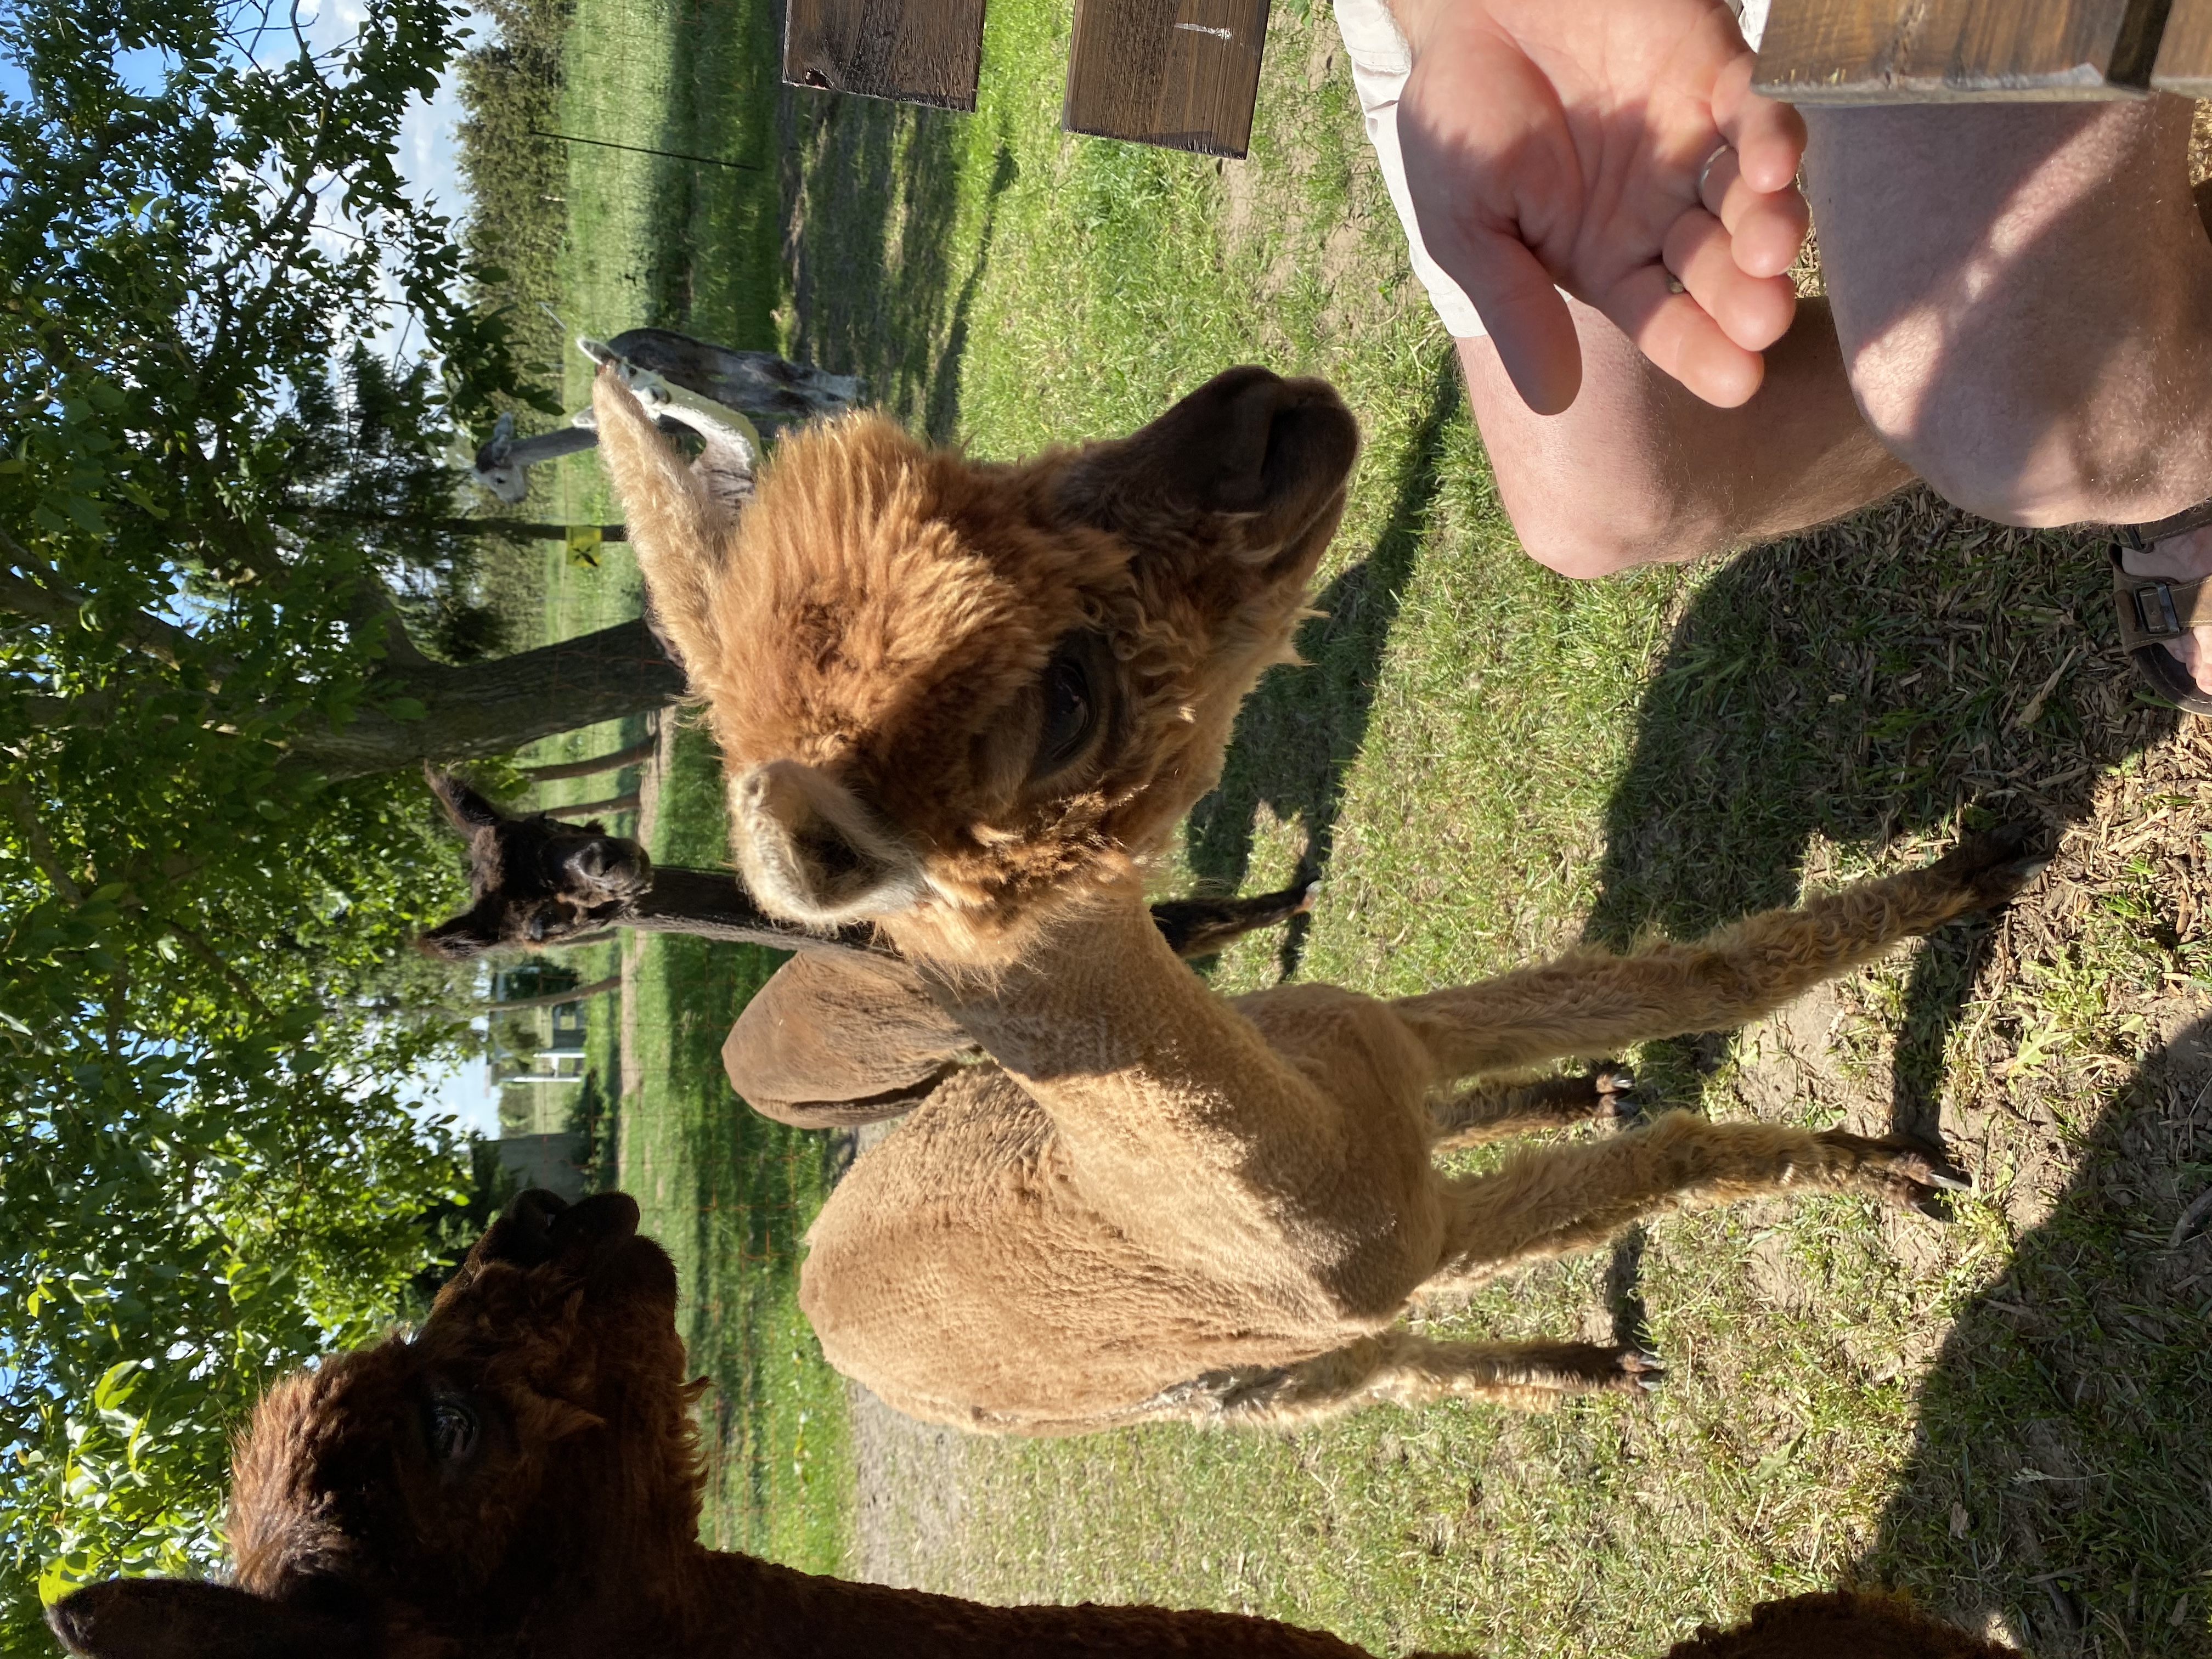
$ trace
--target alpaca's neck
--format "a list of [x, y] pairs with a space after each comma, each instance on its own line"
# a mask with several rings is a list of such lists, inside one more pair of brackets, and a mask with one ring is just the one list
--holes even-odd
[[660, 1652], [663, 1659], [1037, 1659], [1042, 1656], [1081, 1653], [1091, 1659], [1152, 1659], [1167, 1651], [1203, 1652], [1218, 1659], [1366, 1659], [1366, 1656], [1331, 1637], [1262, 1620], [1219, 1613], [1167, 1612], [1150, 1607], [998, 1607], [914, 1591], [811, 1576], [740, 1555], [699, 1550], [685, 1581], [684, 1629]]
[[[1341, 1169], [1334, 1152], [1342, 1115], [1327, 1109], [1312, 1081], [1270, 1048], [1260, 1032], [1175, 957], [1133, 890], [1103, 897], [1073, 915], [1048, 925], [1017, 963], [984, 979], [925, 971], [945, 1008], [1042, 1103], [1076, 1158], [1080, 1178], [1093, 1200], [1122, 1220], [1210, 1212], [1249, 1198], [1255, 1220], [1279, 1198], [1279, 1182], [1300, 1178], [1284, 1158]], [[1237, 1178], [1256, 1159], [1268, 1164], [1267, 1192]]]
[[766, 915], [730, 872], [655, 865], [650, 888], [633, 899], [615, 923], [641, 931], [684, 933], [724, 941], [763, 945], [779, 949], [838, 949], [888, 960], [893, 955], [865, 928], [848, 928], [829, 937]]

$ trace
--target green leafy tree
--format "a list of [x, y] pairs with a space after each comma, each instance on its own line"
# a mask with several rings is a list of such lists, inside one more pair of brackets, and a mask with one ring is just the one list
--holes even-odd
[[[29, 90], [0, 105], [0, 1651], [37, 1651], [40, 1594], [105, 1572], [185, 1568], [210, 1553], [230, 1428], [271, 1370], [373, 1332], [393, 1315], [401, 1287], [447, 1244], [423, 1218], [465, 1205], [469, 1164], [451, 1134], [410, 1112], [406, 1080], [461, 1040], [451, 991], [404, 944], [424, 916], [453, 901], [457, 862], [426, 812], [417, 763], [501, 753], [539, 735], [665, 703], [679, 682], [641, 624], [501, 657], [467, 599], [477, 526], [457, 514], [447, 453], [494, 404], [534, 401], [505, 329], [442, 217], [410, 201], [392, 163], [402, 105], [433, 88], [462, 15], [447, 0], [368, 0], [352, 44], [324, 52], [240, 0], [21, 0], [0, 14], [0, 47]], [[395, 365], [374, 345], [404, 316], [422, 361]]]

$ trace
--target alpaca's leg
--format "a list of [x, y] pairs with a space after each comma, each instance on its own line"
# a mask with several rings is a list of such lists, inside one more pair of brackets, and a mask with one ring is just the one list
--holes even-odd
[[1937, 1155], [1929, 1150], [1852, 1135], [1757, 1123], [1714, 1123], [1691, 1113], [1669, 1113], [1650, 1127], [1603, 1140], [1525, 1153], [1492, 1175], [1447, 1182], [1446, 1245], [1437, 1272], [1416, 1295], [1461, 1291], [1517, 1262], [1575, 1253], [1603, 1244], [1638, 1219], [1792, 1188], [1854, 1191], [1902, 1204], [1925, 1204], [1941, 1188], [1964, 1185], [1939, 1169]]
[[1906, 938], [1923, 934], [1956, 916], [2004, 902], [2040, 867], [2040, 860], [2023, 854], [2024, 826], [1970, 839], [1936, 864], [1914, 872], [1856, 884], [1796, 908], [1765, 911], [1692, 945], [1667, 944], [1625, 957], [1589, 951], [1480, 983], [1396, 1000], [1389, 1006], [1434, 1056], [1440, 1074], [1453, 1078], [1515, 1069], [1559, 1056], [1612, 1053], [1628, 1044], [1685, 1032], [1733, 1028], [1783, 1005], [1820, 981], [1875, 958]]
[[1259, 895], [1215, 899], [1195, 896], [1154, 902], [1150, 908], [1155, 923], [1176, 954], [1187, 959], [1213, 954], [1249, 933], [1284, 922], [1310, 909], [1319, 884], [1302, 881], [1283, 890]]
[[1547, 1409], [1571, 1394], [1655, 1387], [1664, 1367], [1637, 1349], [1616, 1346], [1549, 1342], [1480, 1344], [1435, 1341], [1398, 1327], [1295, 1364], [1218, 1373], [1188, 1384], [1153, 1404], [1144, 1414], [1221, 1425], [1296, 1428], [1331, 1419], [1377, 1402], [1415, 1407], [1445, 1399], [1472, 1399], [1524, 1410]]
[[1636, 1115], [1632, 1075], [1621, 1067], [1603, 1064], [1584, 1073], [1565, 1073], [1528, 1083], [1486, 1082], [1429, 1105], [1436, 1151], [1476, 1146], [1522, 1133], [1594, 1121], [1620, 1120]]

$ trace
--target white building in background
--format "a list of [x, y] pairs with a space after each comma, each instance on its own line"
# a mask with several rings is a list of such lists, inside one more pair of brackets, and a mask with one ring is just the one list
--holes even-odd
[[[494, 1017], [487, 1054], [488, 1079], [499, 1098], [500, 1139], [495, 1143], [502, 1165], [520, 1186], [543, 1188], [572, 1199], [586, 1190], [580, 1166], [586, 1153], [586, 1136], [574, 1127], [586, 1073], [587, 1004], [580, 999]], [[562, 964], [533, 962], [501, 969], [492, 976], [494, 1001], [521, 1000], [574, 989], [578, 975]]]

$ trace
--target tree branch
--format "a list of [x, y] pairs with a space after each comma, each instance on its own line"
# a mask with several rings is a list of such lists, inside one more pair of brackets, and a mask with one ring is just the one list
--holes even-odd
[[339, 524], [384, 526], [421, 532], [482, 536], [510, 540], [565, 540], [573, 528], [597, 528], [604, 542], [626, 541], [626, 524], [605, 524], [594, 526], [479, 516], [412, 517], [313, 506], [293, 508], [300, 516]]
[[381, 625], [387, 663], [396, 669], [410, 670], [435, 667], [436, 664], [416, 647], [407, 629], [397, 602], [385, 584], [371, 571], [364, 569], [359, 574], [362, 586], [348, 609], [347, 621], [366, 633]]
[[199, 933], [173, 919], [162, 918], [163, 926], [204, 963], [215, 969], [230, 988], [259, 1018], [265, 1020], [272, 1018], [271, 1012], [249, 984]]
[[[33, 556], [4, 530], [0, 530], [0, 552], [5, 552], [14, 572], [0, 571], [0, 608], [56, 627], [76, 624], [90, 597], [67, 587], [50, 568]], [[190, 632], [142, 612], [132, 612], [112, 630], [117, 638], [173, 667], [177, 665], [181, 649], [193, 642]]]
[[94, 726], [103, 724], [116, 709], [120, 699], [112, 685], [73, 697], [29, 696], [20, 705], [28, 726], [33, 730], [57, 730]]
[[619, 750], [611, 751], [572, 762], [520, 769], [525, 776], [535, 781], [543, 782], [586, 776], [642, 763], [656, 752], [659, 739], [656, 733]]
[[39, 817], [33, 799], [20, 783], [10, 781], [0, 787], [0, 796], [3, 796], [23, 836], [33, 860], [64, 899], [73, 905], [82, 902], [83, 892], [60, 862]]
[[424, 717], [402, 721], [375, 706], [364, 706], [342, 730], [301, 720], [283, 739], [294, 754], [333, 780], [506, 753], [538, 738], [592, 724], [654, 711], [683, 697], [685, 681], [641, 618], [509, 656], [461, 666], [434, 665], [395, 672], [375, 688], [379, 698], [411, 697], [423, 704]]
[[520, 1011], [556, 1006], [620, 989], [621, 976], [617, 975], [566, 990], [528, 997], [477, 1005], [474, 1009], [464, 1012], [487, 1014]]
[[641, 805], [640, 792], [634, 790], [623, 794], [582, 802], [560, 804], [543, 808], [547, 812], [562, 817], [565, 821], [586, 818], [596, 814], [636, 811]]

